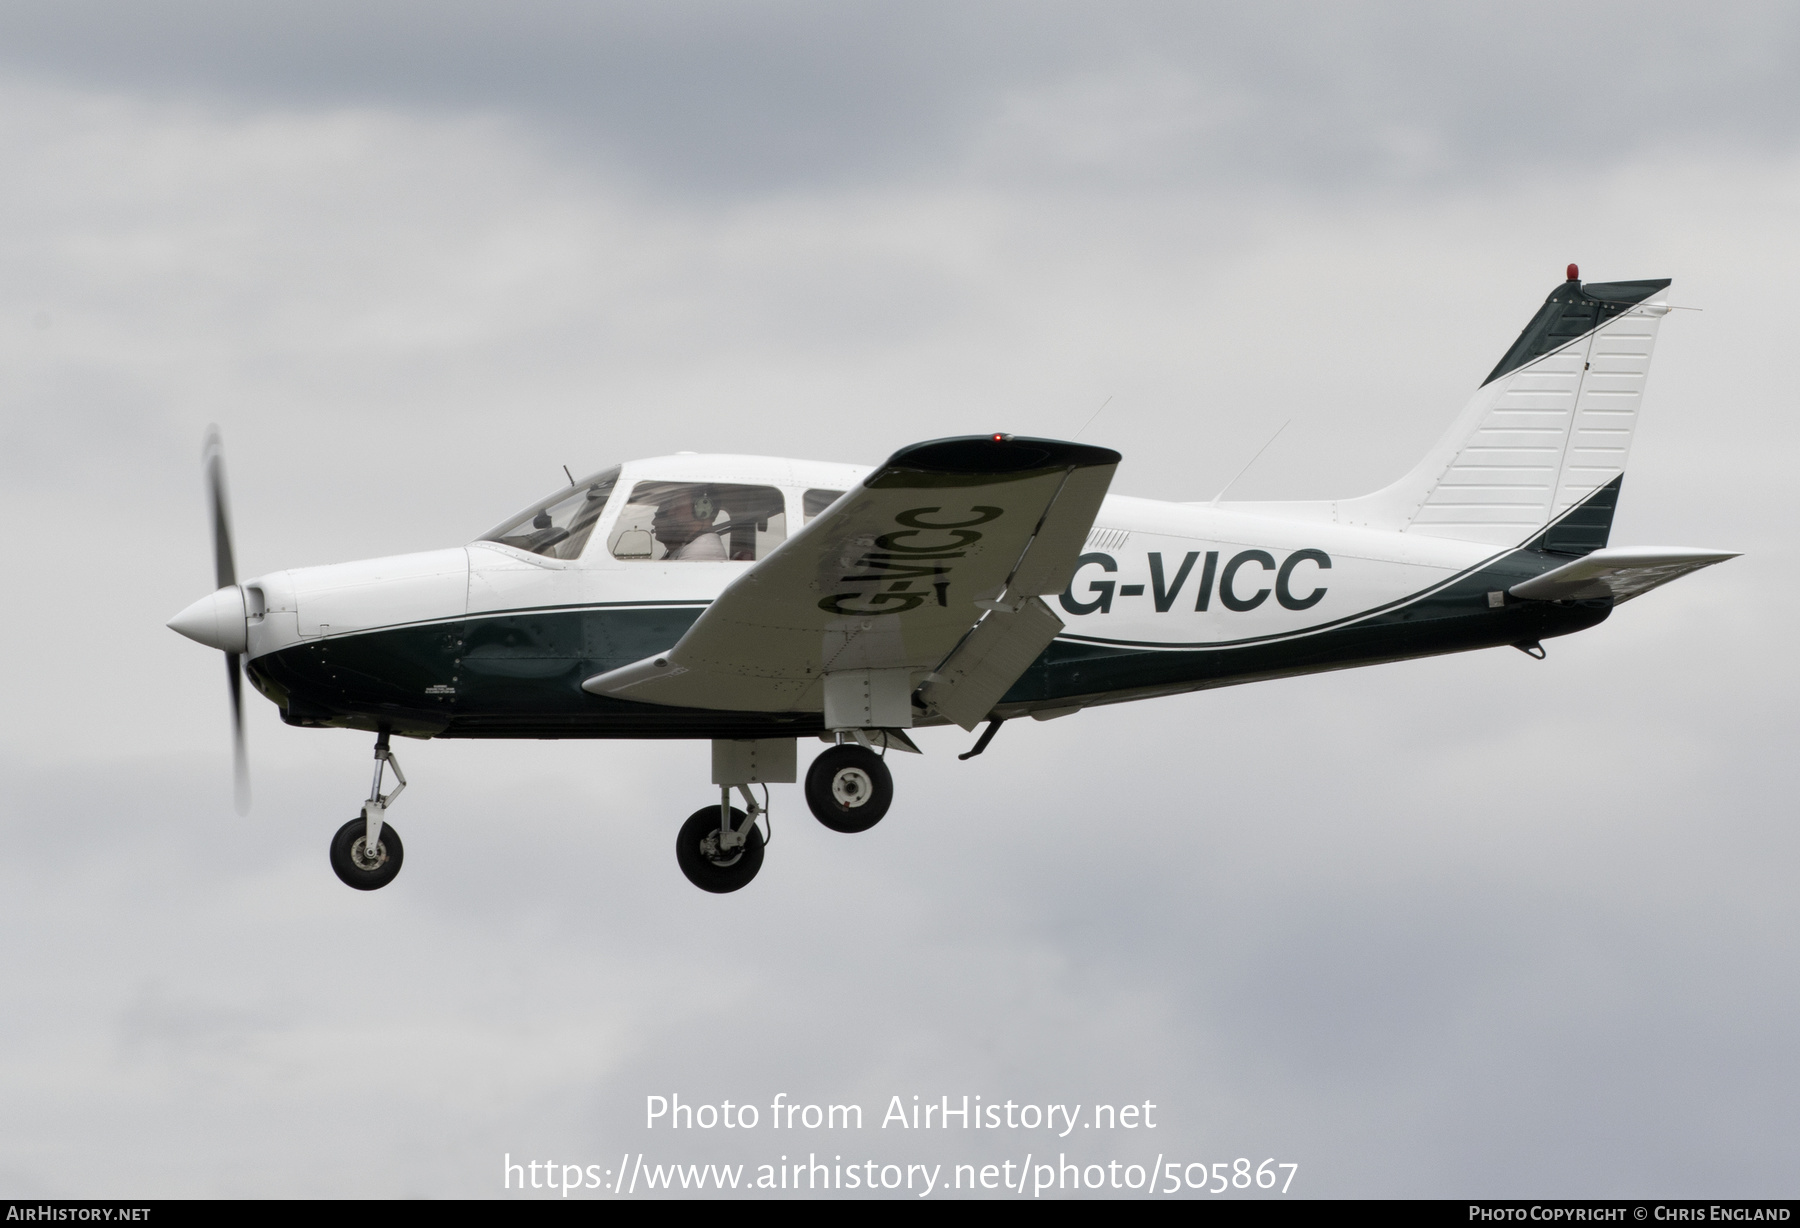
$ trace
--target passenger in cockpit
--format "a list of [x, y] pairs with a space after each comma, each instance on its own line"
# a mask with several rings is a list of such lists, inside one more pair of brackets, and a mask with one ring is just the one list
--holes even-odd
[[710, 490], [703, 486], [695, 486], [677, 491], [657, 508], [652, 524], [653, 536], [665, 546], [667, 560], [690, 560], [722, 561], [729, 558], [724, 543], [714, 527], [717, 510]]

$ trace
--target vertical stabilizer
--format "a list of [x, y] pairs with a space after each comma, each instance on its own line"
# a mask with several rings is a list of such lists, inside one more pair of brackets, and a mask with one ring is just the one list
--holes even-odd
[[1336, 503], [1335, 520], [1509, 547], [1522, 544], [1560, 518], [1583, 523], [1555, 548], [1578, 554], [1604, 545], [1642, 400], [1668, 279], [1584, 284], [1571, 278], [1554, 290], [1438, 445], [1405, 478], [1373, 494]]

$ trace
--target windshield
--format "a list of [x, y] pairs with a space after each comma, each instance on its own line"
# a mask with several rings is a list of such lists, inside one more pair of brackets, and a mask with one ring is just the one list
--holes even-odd
[[593, 529], [603, 512], [620, 473], [617, 466], [584, 479], [551, 495], [478, 539], [495, 542], [550, 558], [572, 560], [579, 557]]

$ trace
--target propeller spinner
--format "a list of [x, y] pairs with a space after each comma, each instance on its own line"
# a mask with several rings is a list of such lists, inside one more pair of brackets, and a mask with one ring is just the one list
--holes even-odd
[[247, 649], [246, 611], [243, 593], [237, 582], [221, 436], [216, 425], [208, 427], [203, 452], [203, 468], [209, 501], [217, 591], [192, 604], [168, 622], [168, 627], [202, 644], [221, 650], [225, 654], [233, 721], [234, 799], [239, 814], [247, 814], [250, 806], [250, 788], [244, 729], [243, 682], [243, 656]]

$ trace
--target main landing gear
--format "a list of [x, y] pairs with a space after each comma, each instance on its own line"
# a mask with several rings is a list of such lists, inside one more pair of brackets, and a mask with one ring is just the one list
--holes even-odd
[[[364, 805], [361, 814], [340, 828], [331, 841], [330, 858], [333, 869], [346, 885], [359, 890], [369, 891], [385, 886], [397, 876], [402, 865], [404, 850], [397, 831], [385, 823], [385, 812], [406, 787], [406, 781], [398, 761], [389, 750], [389, 732], [384, 728], [379, 732], [374, 752], [376, 765], [370, 798]], [[384, 771], [392, 767], [398, 785], [389, 793], [381, 793]]]
[[[760, 870], [768, 841], [767, 788], [760, 803], [751, 789], [752, 784], [791, 783], [797, 779], [795, 739], [714, 740], [713, 745], [713, 780], [720, 788], [720, 802], [697, 811], [684, 822], [677, 837], [677, 863], [690, 882], [708, 892], [728, 893], [746, 886]], [[886, 814], [893, 798], [892, 776], [871, 741], [886, 748], [888, 735], [877, 730], [844, 735], [851, 738], [823, 752], [808, 769], [804, 791], [811, 811], [826, 828], [852, 834], [870, 829]], [[745, 810], [730, 804], [734, 787], [744, 799]]]
[[[698, 810], [682, 824], [677, 839], [677, 861], [684, 875], [701, 890], [721, 894], [742, 889], [759, 873], [770, 836], [767, 784], [796, 781], [796, 741], [789, 739], [721, 740], [713, 741], [713, 780], [720, 788], [720, 802]], [[891, 744], [917, 752], [904, 733], [878, 730], [853, 730], [837, 735], [841, 740], [818, 756], [806, 773], [805, 794], [810, 809], [824, 826], [841, 834], [868, 831], [884, 817], [893, 799], [893, 781], [882, 754]], [[381, 729], [373, 751], [376, 763], [370, 794], [359, 815], [338, 829], [330, 844], [330, 862], [341, 881], [359, 891], [383, 888], [399, 874], [404, 856], [403, 842], [385, 815], [406, 787], [406, 778], [390, 747], [390, 731]], [[387, 770], [391, 769], [397, 783], [389, 793], [381, 792]], [[734, 787], [744, 800], [743, 810], [731, 805]], [[760, 802], [750, 786], [764, 784]]]
[[825, 827], [840, 833], [858, 833], [870, 829], [885, 815], [892, 801], [893, 787], [891, 775], [881, 756], [864, 746], [845, 742], [823, 752], [810, 767], [805, 781], [805, 796], [812, 813]]
[[721, 804], [700, 809], [684, 823], [678, 835], [676, 852], [679, 866], [691, 883], [705, 891], [722, 894], [736, 891], [749, 883], [760, 870], [767, 841], [755, 821], [767, 814], [766, 807], [757, 803], [746, 784], [738, 786], [750, 811], [740, 810], [730, 805], [730, 786], [721, 787]]

